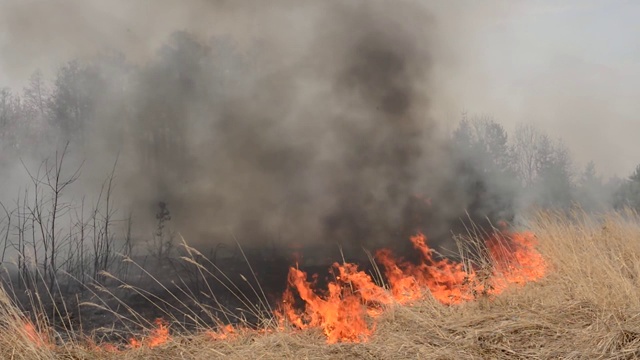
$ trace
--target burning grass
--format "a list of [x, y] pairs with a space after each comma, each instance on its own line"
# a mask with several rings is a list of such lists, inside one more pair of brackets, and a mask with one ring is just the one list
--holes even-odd
[[[149, 328], [145, 336], [137, 338], [127, 346], [118, 348], [77, 339], [64, 341], [44, 324], [29, 323], [4, 296], [0, 297], [0, 356], [9, 358], [42, 359], [55, 357], [76, 358], [220, 358], [233, 359], [256, 358], [270, 359], [293, 358], [321, 359], [328, 358], [545, 358], [633, 358], [640, 355], [640, 219], [634, 214], [610, 214], [598, 218], [581, 214], [539, 213], [531, 225], [542, 258], [528, 252], [530, 237], [512, 237], [509, 243], [494, 238], [486, 243], [487, 261], [495, 263], [491, 271], [479, 264], [457, 263], [434, 259], [419, 236], [413, 239], [414, 246], [423, 252], [424, 265], [448, 279], [436, 282], [445, 295], [440, 295], [427, 283], [432, 295], [418, 299], [409, 292], [413, 287], [396, 285], [389, 275], [385, 276], [390, 292], [382, 288], [380, 280], [346, 264], [334, 266], [335, 284], [342, 306], [352, 304], [361, 310], [345, 313], [346, 321], [356, 324], [362, 319], [365, 332], [359, 331], [356, 344], [337, 340], [333, 345], [326, 326], [310, 326], [323, 319], [309, 301], [302, 307], [292, 307], [293, 315], [283, 315], [287, 321], [267, 322], [263, 329], [255, 330], [228, 326], [192, 335], [181, 330], [178, 322], [159, 322]], [[320, 293], [295, 270], [289, 276], [293, 283], [299, 278], [299, 284], [289, 289], [292, 298], [308, 290], [303, 297], [328, 304], [332, 292]], [[412, 281], [420, 282], [419, 264], [409, 264], [394, 258], [395, 268], [381, 264], [380, 273], [412, 274]], [[545, 277], [541, 278], [540, 261], [544, 261]], [[345, 295], [359, 294], [356, 300], [345, 299]], [[376, 259], [391, 255], [377, 253]], [[526, 266], [513, 267], [514, 261]]]
[[[307, 274], [295, 268], [290, 268], [288, 281], [289, 286], [285, 292], [281, 316], [299, 329], [321, 328], [329, 343], [344, 342], [366, 342], [373, 333], [376, 318], [381, 315], [387, 306], [411, 304], [430, 295], [437, 301], [445, 305], [455, 305], [475, 300], [480, 296], [497, 296], [512, 285], [520, 285], [541, 279], [546, 272], [546, 264], [535, 248], [535, 237], [531, 232], [513, 233], [497, 231], [484, 242], [486, 262], [467, 266], [445, 259], [436, 260], [424, 234], [417, 234], [410, 239], [415, 250], [421, 254], [421, 261], [416, 264], [398, 259], [387, 249], [377, 250], [374, 260], [382, 265], [380, 284], [386, 279], [388, 286], [377, 285], [372, 277], [351, 263], [333, 264], [334, 279], [330, 281], [324, 294], [312, 283], [307, 280]], [[296, 303], [294, 292], [303, 300], [302, 305]], [[488, 274], [484, 279], [479, 275], [482, 269]], [[483, 244], [476, 241], [467, 244]]]

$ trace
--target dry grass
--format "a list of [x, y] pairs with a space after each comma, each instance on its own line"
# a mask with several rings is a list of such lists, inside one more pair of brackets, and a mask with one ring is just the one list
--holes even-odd
[[212, 341], [203, 336], [175, 336], [168, 344], [152, 349], [144, 348], [112, 353], [96, 350], [87, 345], [71, 343], [53, 348], [38, 345], [21, 330], [23, 320], [5, 297], [0, 296], [0, 356], [7, 358], [32, 359], [66, 358], [73, 359], [115, 358], [122, 359], [216, 359], [326, 359], [349, 358], [374, 359], [554, 359], [623, 359], [640, 357], [640, 218], [634, 214], [611, 214], [598, 218], [576, 213], [569, 216], [553, 213], [541, 213], [536, 217], [531, 229], [538, 235], [539, 247], [550, 267], [550, 274], [542, 281], [513, 289], [493, 300], [485, 299], [460, 306], [447, 307], [428, 300], [414, 306], [392, 308], [382, 317], [372, 338], [368, 343], [327, 345], [319, 331], [282, 331], [263, 335], [249, 333], [228, 341]]

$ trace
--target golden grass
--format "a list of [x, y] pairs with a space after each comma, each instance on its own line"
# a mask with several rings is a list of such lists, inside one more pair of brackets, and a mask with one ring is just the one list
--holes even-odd
[[109, 358], [126, 359], [344, 359], [349, 358], [372, 359], [627, 359], [640, 357], [640, 218], [633, 213], [611, 214], [596, 218], [578, 212], [570, 215], [546, 212], [537, 214], [530, 228], [538, 236], [538, 248], [549, 264], [549, 274], [542, 281], [510, 290], [494, 299], [484, 299], [459, 306], [448, 307], [429, 300], [413, 306], [391, 308], [380, 320], [373, 337], [368, 343], [327, 345], [320, 331], [281, 331], [264, 335], [248, 333], [231, 340], [213, 341], [203, 336], [174, 335], [169, 343], [153, 349], [143, 348], [112, 353], [96, 350], [84, 344], [71, 343], [53, 348], [35, 344], [32, 338], [21, 331], [23, 318], [0, 293], [0, 356], [4, 358], [29, 359], [48, 359], [52, 358], [85, 359]]

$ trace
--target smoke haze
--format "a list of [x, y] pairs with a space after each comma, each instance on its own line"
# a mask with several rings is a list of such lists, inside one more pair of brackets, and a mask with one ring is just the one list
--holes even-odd
[[[344, 2], [242, 1], [24, 1], [3, 0], [0, 6], [0, 81], [18, 84], [39, 66], [46, 72], [71, 58], [92, 59], [98, 51], [120, 50], [131, 65], [145, 68], [132, 76], [118, 60], [100, 66], [110, 79], [94, 91], [101, 94], [83, 146], [87, 189], [101, 182], [119, 152], [118, 173], [120, 198], [152, 221], [157, 202], [167, 202], [180, 232], [191, 242], [229, 241], [233, 233], [241, 242], [334, 243], [370, 246], [400, 240], [423, 223], [432, 238], [445, 240], [469, 210], [474, 218], [494, 217], [504, 204], [477, 205], [478, 184], [490, 180], [463, 170], [444, 139], [456, 122], [462, 106], [520, 120], [546, 108], [545, 115], [563, 114], [570, 122], [586, 114], [595, 123], [594, 114], [607, 115], [612, 104], [583, 102], [590, 105], [570, 115], [563, 94], [539, 91], [514, 103], [494, 100], [512, 89], [492, 89], [491, 73], [485, 74], [486, 62], [500, 65], [479, 46], [481, 34], [496, 32], [507, 17], [531, 13], [527, 6], [485, 1], [483, 6], [462, 2], [448, 3], [363, 1]], [[580, 86], [572, 81], [581, 74], [557, 74], [555, 65], [547, 79], [556, 77], [567, 91], [577, 91], [569, 109], [581, 109]], [[569, 138], [570, 145], [589, 143], [584, 138]], [[542, 81], [537, 89], [550, 86]], [[429, 200], [436, 211], [427, 209]], [[613, 165], [606, 171], [620, 171]]]
[[[312, 26], [297, 56], [282, 48], [291, 44], [266, 41], [265, 49], [247, 67], [230, 70], [241, 77], [221, 81], [227, 85], [221, 92], [214, 88], [221, 80], [212, 78], [220, 64], [202, 64], [198, 57], [215, 50], [190, 40], [179, 42], [193, 47], [176, 49], [171, 66], [186, 71], [178, 83], [159, 79], [167, 73], [161, 68], [140, 81], [134, 93], [151, 113], [136, 114], [139, 134], [157, 126], [162, 117], [171, 139], [185, 148], [174, 147], [160, 155], [160, 167], [143, 181], [136, 175], [131, 180], [144, 186], [135, 194], [148, 194], [148, 204], [159, 199], [167, 201], [193, 238], [227, 239], [232, 232], [241, 241], [348, 244], [375, 246], [399, 237], [408, 203], [416, 192], [435, 193], [449, 175], [440, 132], [429, 114], [433, 55], [440, 45], [431, 36], [434, 24], [425, 8], [410, 4], [398, 7], [391, 13], [380, 3], [365, 2], [357, 4], [313, 6]], [[449, 221], [465, 207], [464, 198], [439, 212]], [[170, 111], [179, 111], [172, 116], [165, 117], [157, 112], [171, 101]], [[144, 155], [146, 144], [135, 142], [142, 148], [135, 152]], [[446, 234], [447, 222], [437, 221], [443, 225], [440, 235]]]

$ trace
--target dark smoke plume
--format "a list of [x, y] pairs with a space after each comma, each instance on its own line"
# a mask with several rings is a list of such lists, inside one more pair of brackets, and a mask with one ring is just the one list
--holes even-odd
[[[397, 4], [391, 12], [388, 6], [376, 2], [324, 5], [301, 57], [291, 62], [279, 61], [267, 48], [248, 64], [225, 64], [236, 67], [228, 79], [220, 79], [220, 45], [203, 43], [187, 33], [177, 33], [161, 51], [163, 61], [154, 62], [138, 81], [134, 94], [144, 106], [134, 117], [139, 137], [133, 142], [140, 152], [150, 158], [137, 158], [144, 172], [131, 178], [150, 205], [160, 201], [168, 203], [180, 230], [190, 241], [205, 244], [229, 241], [233, 236], [245, 245], [318, 244], [337, 251], [339, 244], [352, 254], [362, 247], [374, 248], [404, 241], [419, 228], [434, 236], [436, 242], [450, 238], [451, 228], [465, 218], [477, 190], [457, 181], [461, 175], [435, 122], [429, 116], [430, 94], [438, 90], [431, 84], [432, 54], [438, 47], [430, 33], [435, 24], [424, 8], [410, 3]], [[145, 143], [143, 133], [149, 133], [151, 141]]]
[[[153, 56], [141, 49], [133, 66], [117, 56], [98, 64], [107, 85], [97, 87], [103, 97], [94, 104], [93, 123], [83, 132], [89, 175], [105, 164], [112, 165], [113, 156], [119, 151], [118, 176], [123, 200], [133, 207], [138, 222], [147, 220], [151, 227], [159, 203], [167, 204], [173, 226], [191, 243], [205, 248], [237, 239], [244, 247], [316, 246], [333, 253], [342, 245], [350, 257], [362, 253], [361, 247], [404, 246], [409, 235], [421, 229], [436, 245], [450, 242], [452, 230], [461, 231], [468, 216], [480, 222], [496, 213], [493, 200], [483, 175], [474, 172], [471, 160], [454, 157], [441, 122], [433, 117], [431, 107], [440, 90], [433, 75], [447, 44], [434, 17], [418, 2], [355, 1], [318, 3], [281, 1], [275, 2], [210, 2], [194, 1], [194, 15], [220, 11], [224, 14], [246, 13], [258, 23], [251, 36], [235, 28], [242, 36], [211, 36], [206, 31], [174, 32]], [[161, 9], [173, 6], [161, 0], [154, 5]]]

